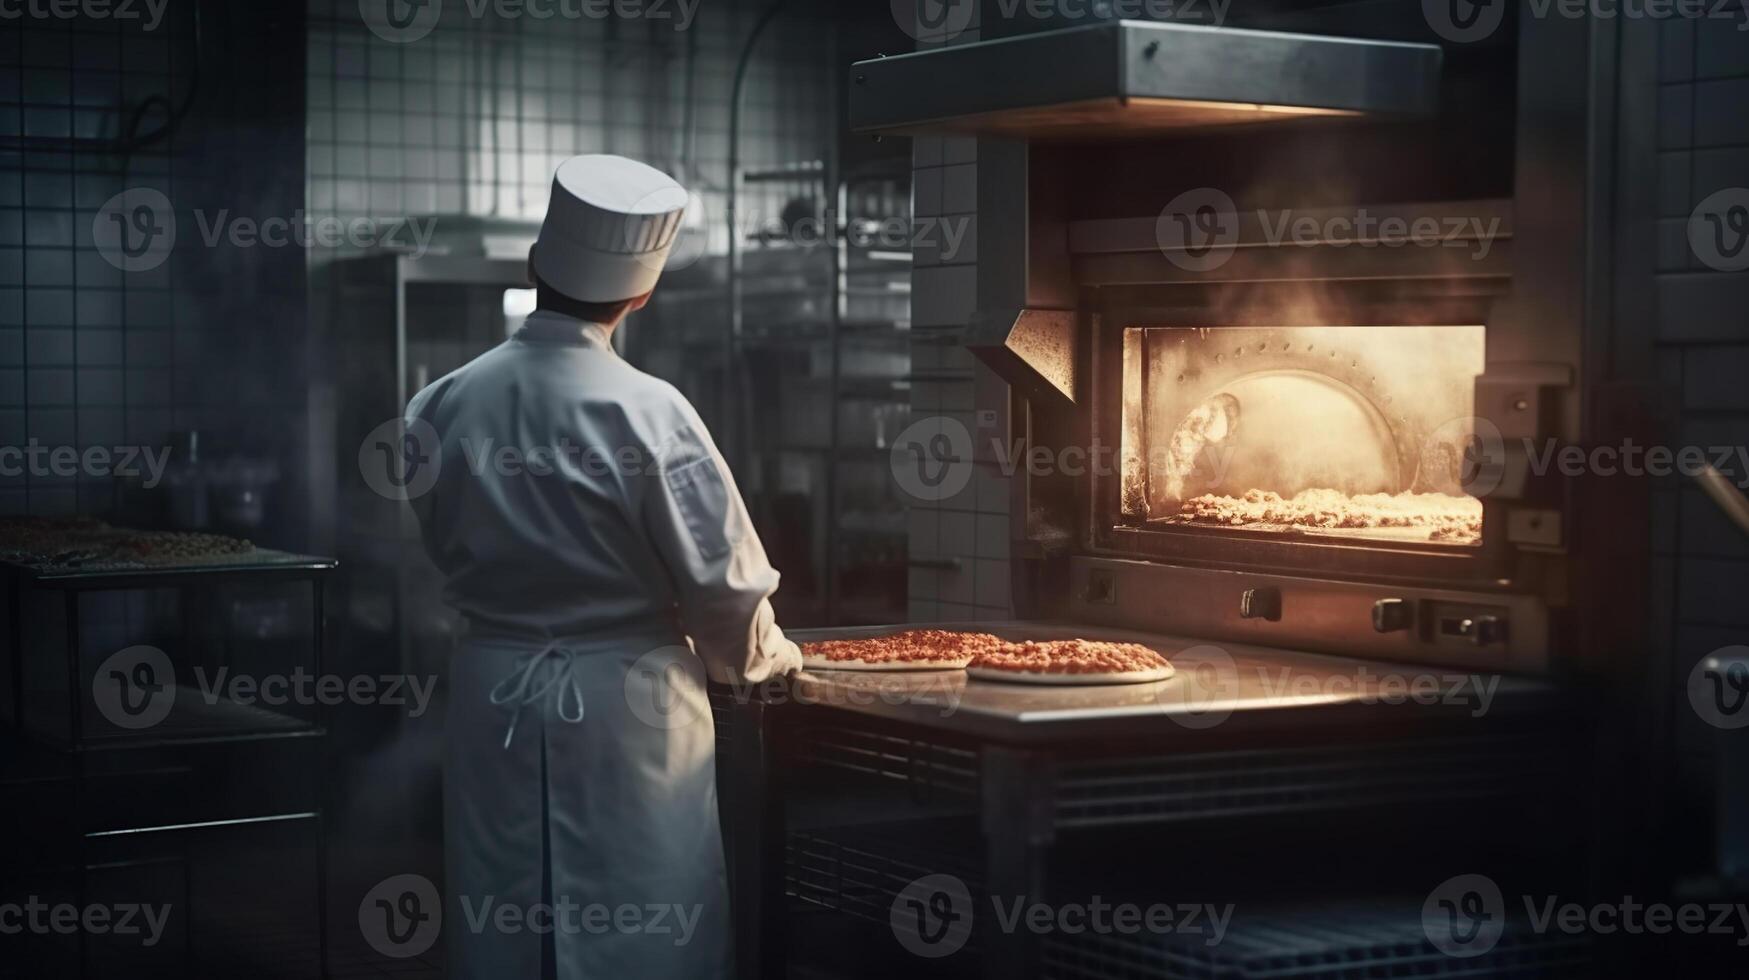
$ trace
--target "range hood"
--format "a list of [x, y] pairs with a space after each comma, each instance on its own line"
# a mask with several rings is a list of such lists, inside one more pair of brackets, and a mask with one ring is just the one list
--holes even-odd
[[872, 59], [852, 65], [849, 113], [854, 132], [898, 135], [959, 134], [1011, 138], [1071, 138], [1139, 136], [1165, 129], [1247, 124], [1312, 117], [1419, 117], [1436, 109], [1442, 52], [1432, 45], [1124, 20]]

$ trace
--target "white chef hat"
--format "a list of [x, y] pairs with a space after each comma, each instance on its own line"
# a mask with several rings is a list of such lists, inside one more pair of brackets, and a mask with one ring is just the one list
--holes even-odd
[[654, 288], [678, 234], [688, 194], [669, 176], [643, 163], [615, 155], [584, 155], [565, 160], [555, 174], [549, 209], [530, 256], [539, 278], [568, 297], [587, 302], [615, 302], [640, 296]]

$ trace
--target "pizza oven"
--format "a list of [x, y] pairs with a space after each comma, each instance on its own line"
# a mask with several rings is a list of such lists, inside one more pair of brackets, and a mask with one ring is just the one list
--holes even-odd
[[1482, 542], [1483, 503], [1466, 489], [1479, 453], [1473, 382], [1485, 369], [1485, 326], [1473, 325], [1298, 326], [1216, 327], [1126, 324], [1118, 329], [1112, 366], [1117, 369], [1119, 461], [1114, 532], [1142, 551], [1149, 535], [1199, 533], [1256, 541], [1284, 538], [1421, 550], [1474, 550]]
[[[1598, 506], [1625, 538], [1646, 509], [1620, 507], [1546, 465], [1550, 449], [1620, 436], [1623, 386], [1604, 382], [1608, 327], [1588, 318], [1604, 257], [1587, 222], [1592, 152], [1562, 120], [1587, 101], [1546, 65], [1578, 36], [1538, 22], [1488, 45], [1440, 45], [1416, 17], [1348, 37], [1309, 13], [1296, 22], [1306, 35], [1126, 21], [991, 39], [864, 63], [853, 70], [851, 117], [864, 131], [978, 135], [977, 311], [959, 339], [1010, 385], [997, 402], [981, 400], [973, 453], [981, 463], [1027, 454], [1010, 475], [1017, 614], [1380, 659], [1549, 673], [1578, 630], [1609, 622], [1608, 612], [1571, 619], [1608, 590], [1587, 591], [1581, 515]], [[992, 83], [930, 97], [926, 81], [951, 69]]]

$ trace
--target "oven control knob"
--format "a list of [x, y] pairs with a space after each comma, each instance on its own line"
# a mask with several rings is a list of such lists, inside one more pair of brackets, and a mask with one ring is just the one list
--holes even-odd
[[1479, 615], [1463, 621], [1462, 635], [1466, 636], [1474, 645], [1481, 646], [1489, 645], [1504, 641], [1506, 634], [1506, 623], [1494, 615]]
[[1240, 617], [1246, 619], [1262, 619], [1273, 622], [1281, 619], [1282, 600], [1280, 590], [1273, 587], [1261, 587], [1245, 590], [1242, 595], [1240, 606]]
[[1380, 633], [1388, 633], [1407, 630], [1413, 625], [1413, 606], [1408, 601], [1398, 598], [1387, 598], [1376, 601], [1372, 609], [1372, 622], [1374, 630]]

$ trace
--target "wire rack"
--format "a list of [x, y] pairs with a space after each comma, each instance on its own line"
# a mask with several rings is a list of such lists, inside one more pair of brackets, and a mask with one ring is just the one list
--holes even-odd
[[[1049, 934], [1040, 943], [1039, 976], [1056, 980], [1375, 980], [1399, 977], [1536, 978], [1589, 976], [1592, 949], [1584, 937], [1536, 933], [1522, 918], [1509, 920], [1498, 944], [1482, 955], [1466, 958], [1448, 957], [1429, 942], [1421, 920], [1421, 896], [1331, 898], [1311, 903], [1268, 904], [1236, 900], [1224, 932], [1145, 933]], [[962, 829], [937, 822], [915, 822], [790, 835], [786, 856], [786, 892], [801, 907], [840, 914], [881, 929], [890, 928], [891, 906], [906, 885], [926, 875], [947, 874], [960, 878], [980, 909], [988, 907], [987, 891]], [[976, 931], [964, 949], [975, 955], [978, 947]]]

